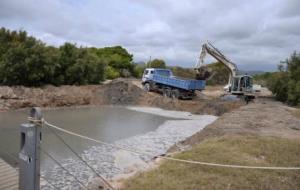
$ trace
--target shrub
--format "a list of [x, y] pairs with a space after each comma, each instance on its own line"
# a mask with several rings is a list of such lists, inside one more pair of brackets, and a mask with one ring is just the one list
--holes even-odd
[[114, 79], [120, 77], [120, 73], [114, 69], [114, 68], [110, 66], [106, 66], [105, 69], [105, 78], [110, 79]]
[[272, 92], [277, 100], [288, 103], [289, 104], [295, 106], [300, 105], [300, 55], [295, 52], [286, 60], [287, 61], [281, 63], [278, 68], [280, 68], [278, 72], [271, 73], [267, 73], [260, 75], [255, 76], [255, 80], [259, 80], [263, 81]]

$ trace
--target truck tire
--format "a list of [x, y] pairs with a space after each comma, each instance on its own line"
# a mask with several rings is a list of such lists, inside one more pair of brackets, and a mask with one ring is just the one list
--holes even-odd
[[171, 89], [166, 89], [167, 97], [171, 98], [172, 97], [172, 93]]
[[168, 97], [167, 90], [166, 88], [163, 88], [162, 93], [163, 97]]
[[150, 92], [151, 90], [151, 88], [150, 83], [146, 83], [145, 82], [144, 87], [145, 92]]
[[172, 99], [178, 99], [179, 97], [179, 91], [176, 89], [175, 89], [171, 91], [171, 95]]

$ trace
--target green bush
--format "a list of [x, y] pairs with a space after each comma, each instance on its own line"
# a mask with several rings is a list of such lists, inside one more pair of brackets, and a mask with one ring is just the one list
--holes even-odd
[[58, 48], [47, 45], [33, 37], [27, 35], [26, 31], [11, 31], [1, 27], [0, 32], [0, 85], [13, 85], [40, 86], [46, 84], [62, 85], [66, 84], [70, 85], [95, 84], [99, 83], [107, 78], [111, 79], [119, 77], [127, 77], [135, 75], [134, 65], [132, 62], [132, 55], [127, 52], [128, 51], [120, 46], [100, 48], [93, 48], [77, 47], [76, 44], [66, 43]]
[[286, 60], [287, 71], [289, 79], [288, 86], [288, 97], [287, 102], [291, 104], [292, 105], [300, 105], [300, 54], [295, 52], [294, 52], [289, 59]]
[[105, 75], [107, 79], [114, 79], [120, 77], [120, 73], [112, 67], [110, 66], [106, 66], [105, 71]]
[[146, 67], [145, 65], [135, 64], [134, 67], [133, 72], [133, 76], [137, 78], [141, 78]]
[[279, 72], [269, 73], [265, 73], [260, 75], [256, 75], [254, 78], [255, 82], [260, 81], [260, 83], [265, 84], [272, 92], [277, 100], [288, 103], [289, 104], [295, 106], [300, 105], [300, 55], [295, 52], [294, 52], [285, 62], [280, 64], [278, 68], [279, 68]]
[[280, 101], [286, 102], [288, 98], [288, 92], [287, 94], [288, 88], [288, 77], [287, 73], [283, 72], [276, 72], [275, 74], [274, 72], [270, 78], [268, 78], [267, 85], [268, 87], [272, 92], [275, 96], [276, 99]]
[[287, 102], [291, 104], [292, 105], [298, 105], [299, 107], [300, 103], [300, 81], [298, 81], [291, 79], [288, 83], [288, 95]]

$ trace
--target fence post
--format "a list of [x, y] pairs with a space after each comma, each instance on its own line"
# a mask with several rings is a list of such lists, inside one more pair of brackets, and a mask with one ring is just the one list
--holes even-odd
[[31, 109], [30, 113], [30, 117], [37, 121], [31, 121], [25, 124], [21, 124], [20, 128], [21, 130], [21, 135], [20, 139], [21, 145], [19, 155], [19, 190], [40, 190], [40, 144], [42, 136], [41, 132], [42, 122], [42, 114], [40, 108], [35, 107]]

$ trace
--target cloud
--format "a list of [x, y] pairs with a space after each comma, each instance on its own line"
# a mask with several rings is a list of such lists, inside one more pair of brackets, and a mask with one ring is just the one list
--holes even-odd
[[279, 12], [279, 16], [286, 17], [295, 17], [300, 16], [300, 12], [299, 9], [300, 5], [300, 1], [298, 0], [286, 0], [282, 7], [283, 7]]
[[[242, 69], [261, 70], [275, 70], [279, 61], [289, 56], [292, 51], [300, 49], [300, 14], [298, 10], [300, 5], [298, 0], [268, 0], [262, 1], [258, 0], [248, 1], [229, 0], [225, 1], [213, 0], [209, 1], [199, 0], [172, 1], [168, 0], [155, 1], [151, 0], [113, 0], [109, 1], [99, 0], [25, 0], [0, 0], [0, 25], [12, 29], [25, 29], [31, 34], [50, 44], [58, 46], [66, 41], [74, 42], [80, 45], [101, 47], [106, 46], [121, 45], [127, 48], [133, 54], [136, 61], [147, 61], [150, 56], [165, 59], [169, 65], [176, 65], [186, 67], [193, 67], [197, 60], [202, 43], [209, 40]], [[208, 61], [212, 61], [211, 57]]]

